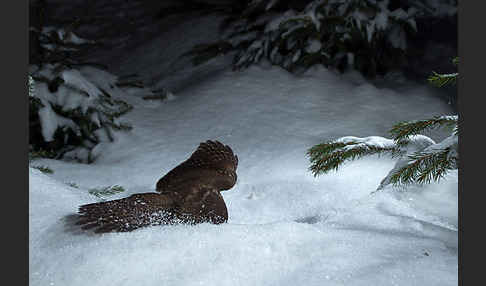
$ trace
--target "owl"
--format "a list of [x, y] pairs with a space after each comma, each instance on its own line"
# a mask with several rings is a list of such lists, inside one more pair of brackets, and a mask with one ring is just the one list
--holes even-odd
[[83, 205], [79, 207], [77, 224], [84, 229], [92, 229], [98, 233], [115, 231], [124, 232], [147, 226], [181, 223], [195, 224], [206, 222], [216, 224], [225, 223], [228, 218], [227, 208], [220, 192], [231, 189], [235, 184], [237, 180], [236, 170], [238, 165], [238, 158], [230, 147], [219, 142], [209, 140], [200, 144], [194, 153], [186, 160], [171, 170], [156, 183], [156, 192], [135, 194], [129, 197], [120, 199]]

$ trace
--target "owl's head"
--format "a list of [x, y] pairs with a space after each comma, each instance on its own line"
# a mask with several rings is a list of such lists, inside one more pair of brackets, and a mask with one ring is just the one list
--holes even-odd
[[200, 157], [205, 159], [209, 164], [210, 168], [216, 171], [218, 175], [215, 179], [215, 182], [219, 190], [228, 190], [232, 188], [236, 183], [237, 179], [237, 174], [236, 172], [238, 164], [238, 158], [233, 151], [229, 146], [225, 145], [218, 141], [212, 141], [208, 140], [208, 141], [201, 143], [198, 149], [194, 154], [196, 158]]
[[237, 174], [236, 172], [238, 164], [238, 158], [235, 154], [230, 160], [223, 160], [216, 162], [213, 166], [219, 175], [217, 180], [220, 190], [228, 190], [232, 188], [236, 184], [237, 178]]

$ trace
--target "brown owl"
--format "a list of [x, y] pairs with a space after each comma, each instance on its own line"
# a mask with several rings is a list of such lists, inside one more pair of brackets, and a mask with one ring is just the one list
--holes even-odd
[[200, 144], [190, 158], [174, 168], [159, 180], [156, 185], [156, 193], [139, 193], [126, 198], [115, 200], [84, 205], [79, 207], [79, 219], [77, 223], [84, 229], [95, 228], [95, 232], [123, 231], [130, 231], [140, 227], [163, 224], [186, 223], [193, 224], [207, 222], [217, 224], [227, 221], [228, 215], [226, 206], [220, 191], [227, 190], [235, 185], [237, 178], [236, 171], [238, 163], [238, 158], [233, 152], [231, 148], [217, 141], [208, 141]]

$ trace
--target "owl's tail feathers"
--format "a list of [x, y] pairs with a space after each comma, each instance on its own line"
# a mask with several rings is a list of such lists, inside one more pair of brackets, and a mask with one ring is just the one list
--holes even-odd
[[174, 219], [175, 215], [173, 212], [173, 200], [164, 195], [153, 193], [144, 193], [140, 194], [136, 194], [126, 198], [110, 201], [89, 204], [80, 206], [78, 211], [79, 215], [79, 219], [76, 224], [81, 226], [84, 230], [94, 228], [96, 233], [101, 233], [113, 231], [131, 231], [140, 227], [152, 225], [165, 224], [169, 223]]

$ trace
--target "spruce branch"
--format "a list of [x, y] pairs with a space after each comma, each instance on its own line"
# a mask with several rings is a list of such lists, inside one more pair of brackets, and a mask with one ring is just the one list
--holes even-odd
[[449, 147], [442, 150], [434, 152], [418, 152], [409, 156], [410, 162], [390, 176], [390, 182], [394, 185], [407, 185], [413, 183], [424, 184], [433, 181], [439, 181], [450, 169], [454, 169], [457, 159], [450, 156], [451, 148]]
[[[402, 122], [394, 125], [390, 131], [393, 138], [393, 143], [385, 141], [376, 141], [371, 137], [366, 138], [344, 137], [334, 141], [317, 145], [311, 148], [307, 153], [310, 157], [311, 165], [310, 169], [315, 176], [333, 170], [337, 170], [340, 164], [347, 160], [351, 160], [369, 154], [389, 153], [400, 156], [394, 167], [382, 181], [375, 192], [382, 189], [387, 185], [391, 183], [396, 186], [401, 185], [408, 185], [414, 183], [422, 184], [438, 181], [450, 170], [458, 168], [459, 155], [458, 150], [459, 123], [457, 114], [450, 116], [436, 116], [431, 119]], [[438, 127], [447, 127], [452, 129], [452, 135], [438, 143], [420, 133]], [[428, 81], [440, 86], [456, 81], [458, 73], [441, 75], [434, 72]], [[456, 66], [460, 60], [456, 57], [453, 62]]]
[[33, 161], [40, 158], [53, 158], [57, 155], [56, 154], [55, 152], [41, 149], [37, 150], [30, 150], [28, 156], [29, 162]]
[[360, 158], [366, 155], [381, 154], [389, 154], [394, 156], [402, 152], [394, 146], [380, 146], [357, 141], [343, 142], [339, 142], [331, 141], [331, 142], [319, 144], [314, 146], [308, 150], [307, 154], [310, 158], [311, 165], [309, 169], [313, 174], [315, 176], [326, 173], [332, 170], [337, 170], [340, 165], [345, 161]]
[[410, 121], [408, 122], [401, 122], [394, 125], [390, 131], [392, 136], [398, 145], [403, 146], [409, 143], [408, 137], [416, 135], [424, 131], [426, 131], [442, 126], [450, 127], [451, 128], [455, 128], [458, 120], [458, 116], [436, 116], [431, 119]]
[[[433, 73], [428, 79], [430, 83], [439, 87], [442, 87], [449, 84], [453, 84], [457, 82], [458, 73], [445, 74], [441, 74], [434, 72]], [[457, 66], [459, 62], [459, 57], [455, 57], [452, 61], [453, 64]]]
[[457, 79], [458, 73], [445, 74], [441, 74], [434, 72], [433, 73], [428, 79], [429, 82], [439, 87], [442, 87], [446, 85], [455, 83]]
[[66, 185], [67, 185], [74, 188], [79, 188], [79, 186], [74, 182], [67, 182]]
[[95, 188], [88, 190], [89, 193], [100, 198], [102, 198], [106, 196], [110, 196], [121, 192], [124, 192], [125, 190], [122, 186], [116, 185], [112, 185], [114, 186], [110, 186], [99, 188]]
[[459, 63], [459, 57], [456, 57], [452, 60], [453, 64], [457, 66]]
[[45, 174], [50, 174], [54, 173], [54, 171], [48, 167], [46, 166], [41, 165], [37, 166], [33, 166], [31, 167], [40, 171]]

